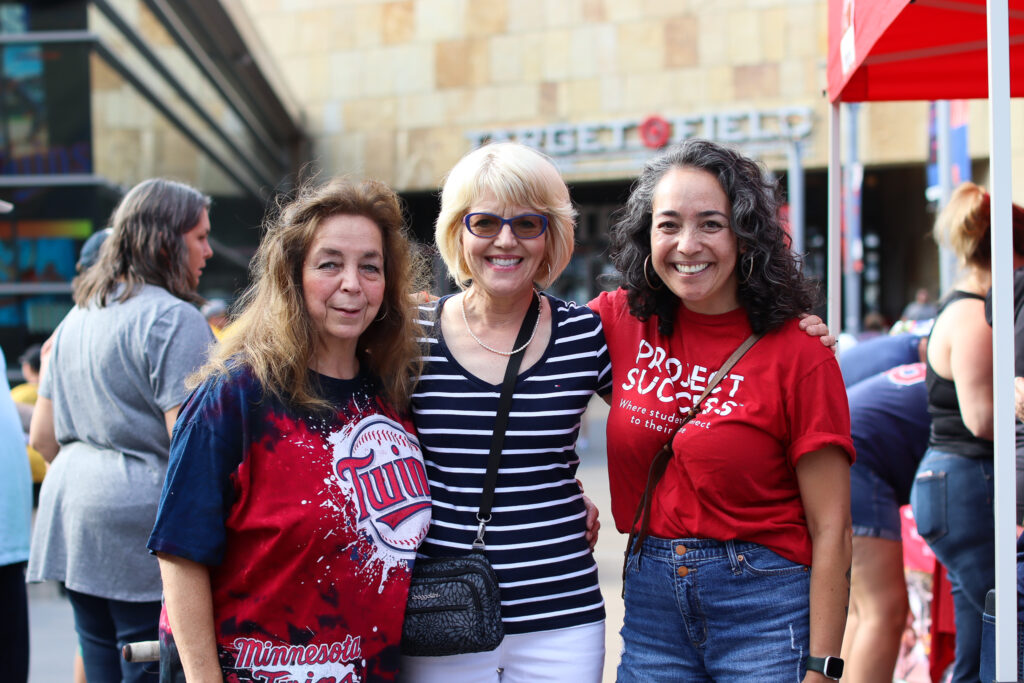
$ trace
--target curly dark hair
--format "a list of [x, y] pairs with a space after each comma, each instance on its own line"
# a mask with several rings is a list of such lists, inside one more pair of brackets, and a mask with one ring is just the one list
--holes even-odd
[[657, 314], [659, 333], [670, 336], [680, 301], [670, 289], [662, 285], [652, 268], [645, 269], [651, 250], [652, 205], [655, 188], [666, 173], [674, 168], [694, 168], [704, 170], [716, 177], [729, 200], [731, 208], [730, 228], [738, 239], [738, 300], [745, 310], [754, 333], [762, 333], [777, 328], [787, 320], [811, 309], [819, 300], [818, 284], [802, 275], [798, 258], [790, 251], [790, 240], [779, 220], [779, 190], [776, 182], [769, 178], [758, 163], [734, 150], [703, 139], [690, 139], [672, 147], [647, 163], [634, 185], [626, 204], [614, 214], [610, 231], [611, 259], [621, 275], [620, 285], [626, 290], [630, 313], [642, 321]]

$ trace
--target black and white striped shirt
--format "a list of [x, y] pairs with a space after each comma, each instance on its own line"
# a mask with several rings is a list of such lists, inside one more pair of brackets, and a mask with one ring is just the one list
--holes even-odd
[[[600, 320], [590, 309], [546, 295], [551, 306], [553, 330], [542, 359], [518, 376], [497, 480], [492, 517], [486, 533], [486, 553], [497, 574], [501, 590], [503, 622], [507, 633], [527, 633], [572, 627], [602, 621], [605, 616], [595, 562], [585, 539], [585, 509], [575, 475], [580, 460], [574, 450], [583, 412], [593, 394], [610, 391], [610, 362]], [[475, 538], [476, 522], [501, 387], [472, 376], [453, 358], [435, 322], [447, 298], [420, 308], [426, 352], [424, 370], [412, 400], [414, 421], [420, 438], [433, 501], [432, 524], [420, 556], [467, 555]]]

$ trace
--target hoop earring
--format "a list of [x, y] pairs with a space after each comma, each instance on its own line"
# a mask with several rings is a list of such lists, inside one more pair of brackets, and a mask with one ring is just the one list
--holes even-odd
[[389, 313], [388, 309], [384, 309], [383, 314], [384, 315], [379, 315], [375, 318], [374, 322], [381, 322], [387, 318]]
[[645, 260], [643, 266], [643, 273], [647, 284], [651, 290], [656, 291], [660, 290], [663, 285], [655, 287], [651, 282], [648, 275], [648, 265], [651, 258], [649, 253]]
[[746, 267], [746, 274], [741, 283], [747, 283], [750, 279], [753, 273], [754, 261], [754, 257], [748, 253], [745, 255]]

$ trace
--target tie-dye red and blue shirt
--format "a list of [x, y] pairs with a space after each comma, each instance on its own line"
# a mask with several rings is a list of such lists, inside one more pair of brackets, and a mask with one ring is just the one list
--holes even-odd
[[314, 374], [314, 381], [334, 409], [318, 413], [287, 406], [264, 391], [248, 370], [236, 370], [229, 376], [209, 379], [185, 402], [173, 434], [168, 474], [149, 548], [153, 551], [181, 557], [210, 566], [217, 645], [226, 682], [345, 683], [393, 680], [397, 674], [402, 623], [413, 559], [430, 523], [430, 497], [418, 440], [410, 423], [378, 397], [374, 380], [366, 376], [344, 381]]

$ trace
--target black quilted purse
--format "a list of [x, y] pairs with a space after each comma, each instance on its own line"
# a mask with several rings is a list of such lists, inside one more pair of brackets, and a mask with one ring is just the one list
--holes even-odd
[[478, 528], [472, 552], [465, 556], [419, 559], [415, 561], [407, 602], [401, 645], [402, 654], [414, 656], [445, 656], [494, 650], [502, 641], [504, 636], [498, 580], [484, 552], [485, 525], [491, 521], [491, 511], [502, 447], [509, 416], [515, 382], [528, 339], [539, 315], [540, 299], [538, 294], [535, 306], [529, 307], [513, 348], [521, 350], [510, 356], [499, 401], [480, 508], [477, 514]]

